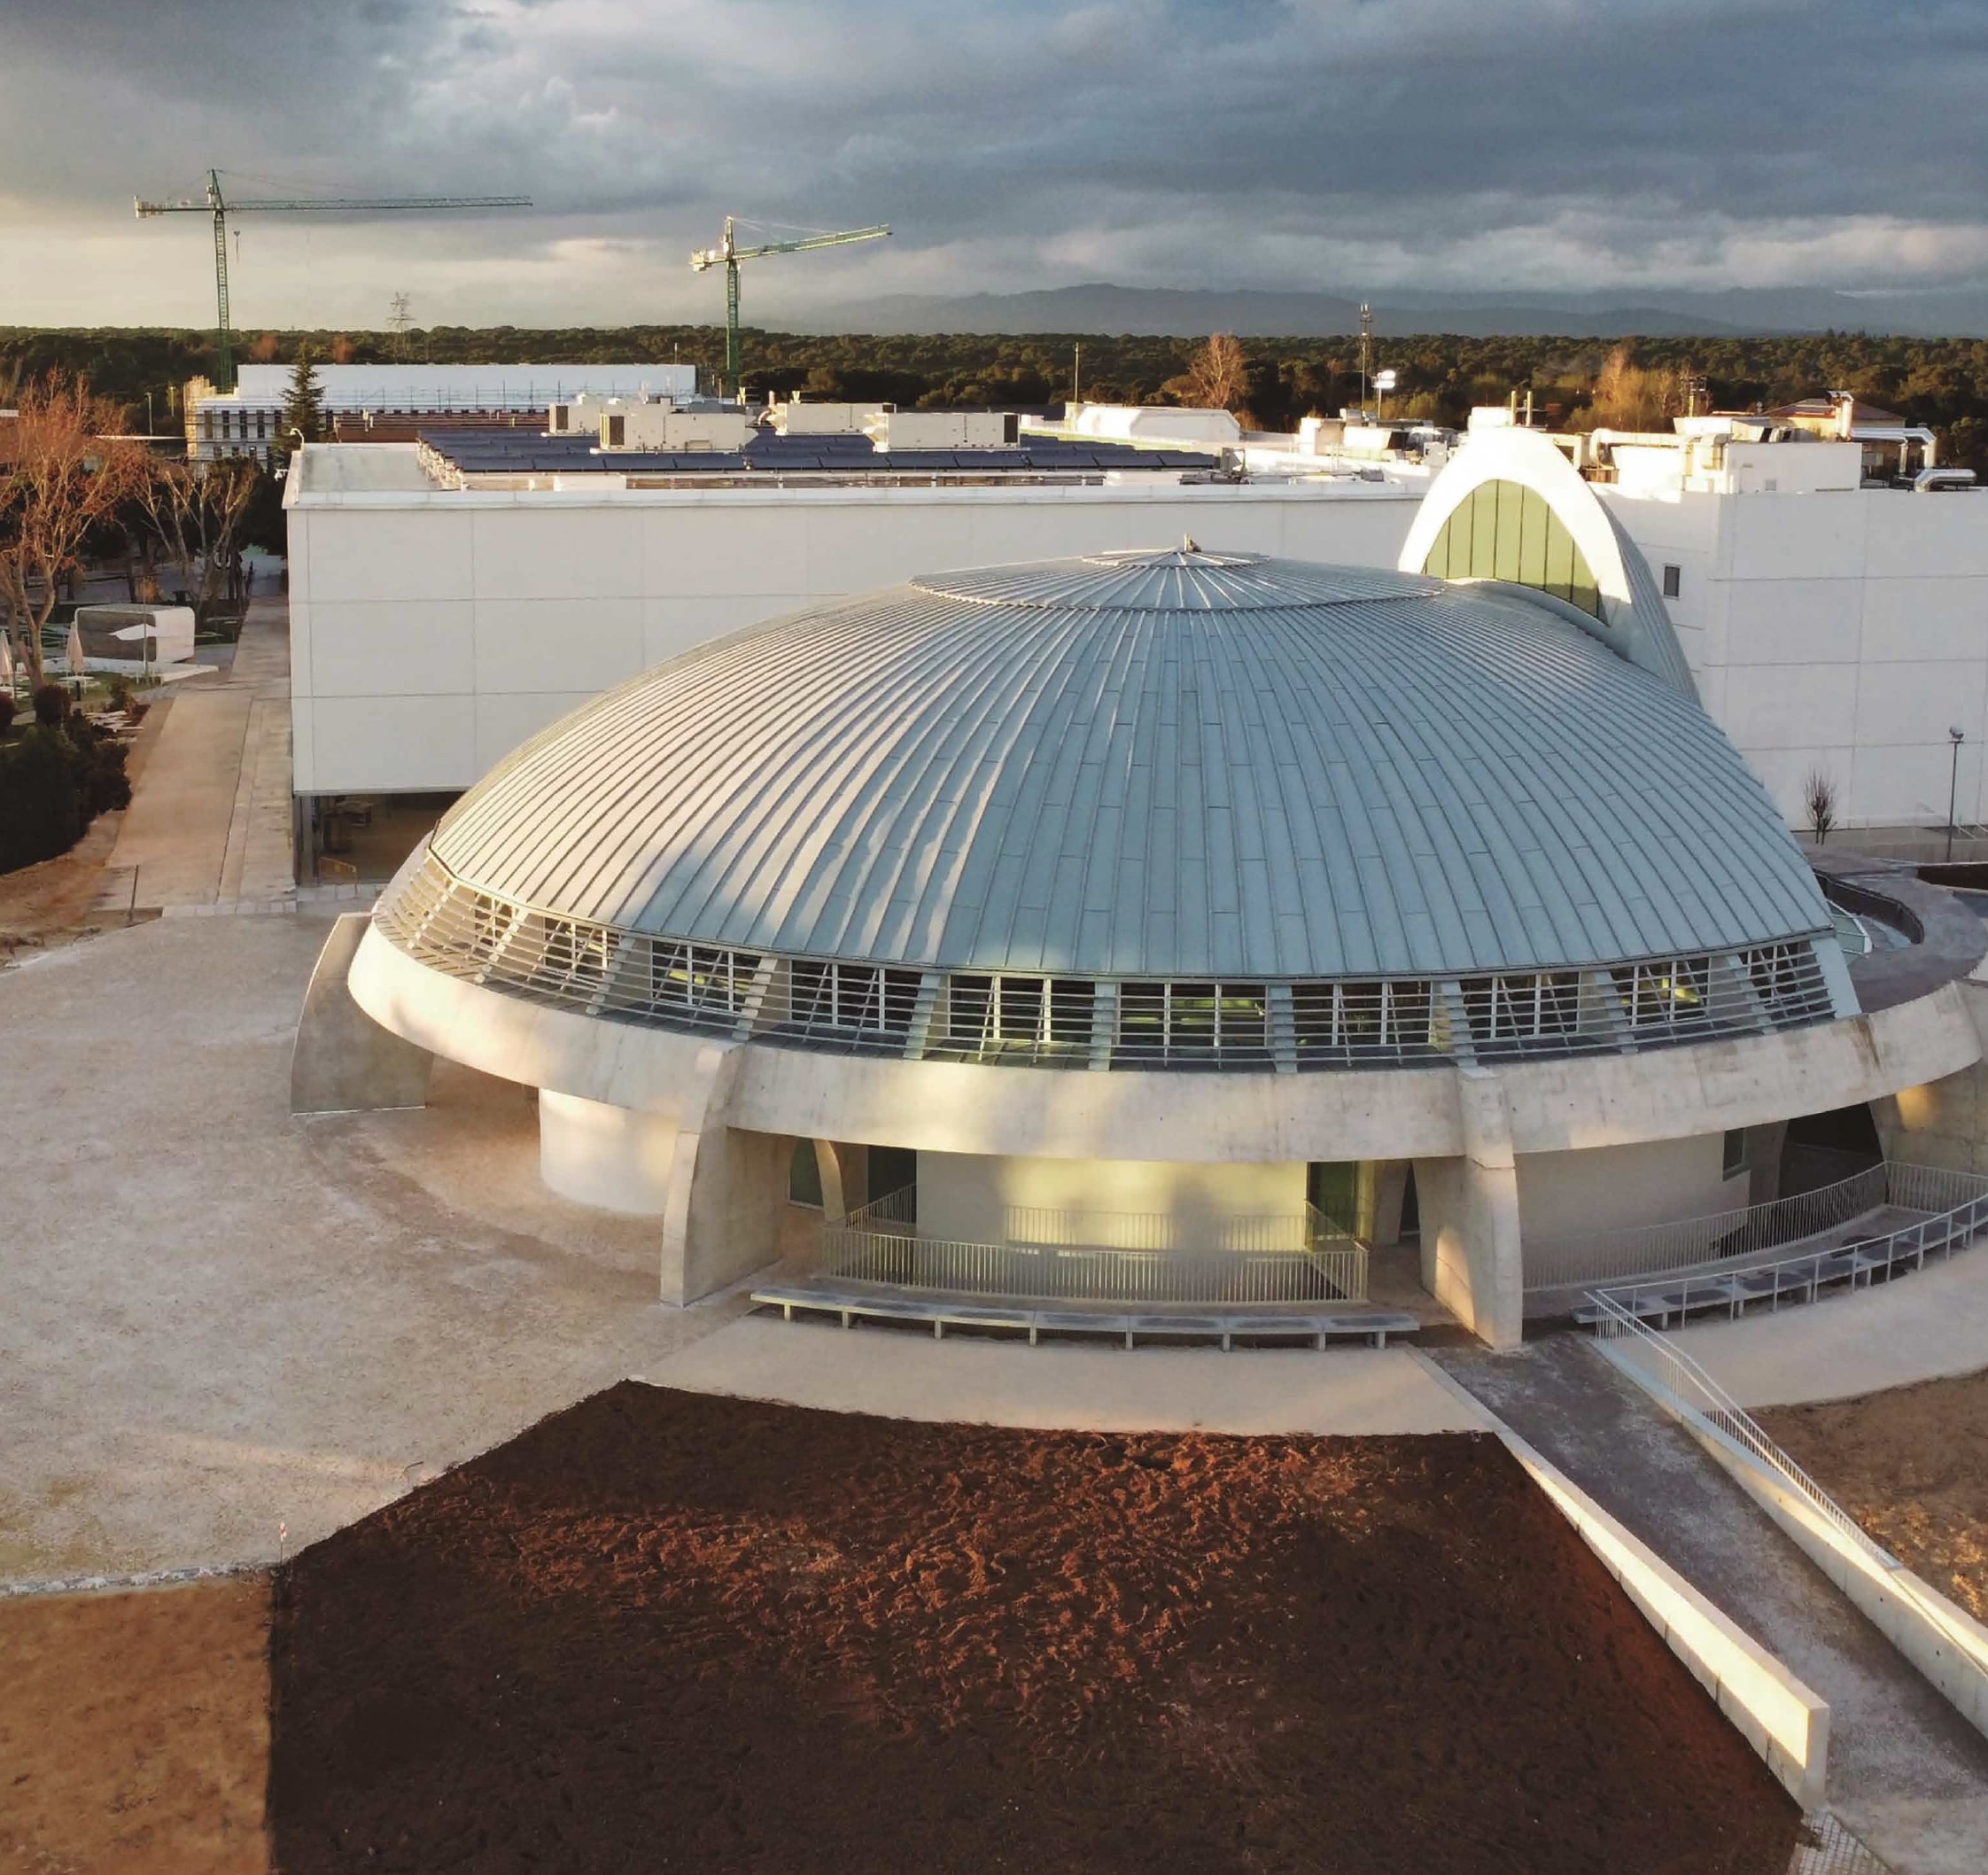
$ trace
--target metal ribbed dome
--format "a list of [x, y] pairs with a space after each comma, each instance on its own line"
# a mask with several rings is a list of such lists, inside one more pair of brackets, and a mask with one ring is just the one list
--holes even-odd
[[794, 954], [950, 968], [1182, 976], [1322, 977], [1554, 969], [1759, 944], [1829, 930], [1826, 906], [1766, 793], [1705, 712], [1542, 605], [1435, 578], [1205, 552], [1182, 548], [939, 574], [712, 642], [606, 694], [524, 744], [458, 803], [434, 835], [434, 852], [464, 884], [546, 911], [656, 935]]

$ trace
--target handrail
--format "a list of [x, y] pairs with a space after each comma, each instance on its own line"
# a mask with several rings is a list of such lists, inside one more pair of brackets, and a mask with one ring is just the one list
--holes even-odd
[[[1617, 1276], [1650, 1275], [1688, 1268], [1720, 1256], [1746, 1255], [1832, 1228], [1885, 1201], [1887, 1166], [1879, 1163], [1829, 1186], [1770, 1202], [1669, 1223], [1572, 1237], [1526, 1241], [1526, 1292], [1571, 1288]], [[1715, 1247], [1728, 1239], [1743, 1234], [1752, 1241], [1732, 1251], [1720, 1252]]]
[[[1921, 1268], [1930, 1249], [1951, 1253], [1988, 1228], [1988, 1190], [1957, 1206], [1923, 1218], [1883, 1235], [1857, 1240], [1849, 1244], [1810, 1249], [1798, 1255], [1767, 1263], [1743, 1264], [1597, 1288], [1588, 1293], [1637, 1314], [1659, 1313], [1666, 1321], [1673, 1313], [1682, 1319], [1691, 1311], [1694, 1284], [1701, 1290], [1700, 1307], [1727, 1304], [1736, 1313], [1751, 1297], [1735, 1286], [1743, 1280], [1762, 1288], [1762, 1296], [1776, 1307], [1783, 1293], [1806, 1291], [1812, 1301], [1822, 1282], [1847, 1275], [1853, 1283], [1860, 1270], [1893, 1269], [1910, 1253], [1914, 1269]], [[1843, 1256], [1852, 1259], [1843, 1268], [1826, 1272], [1825, 1265]], [[1799, 1272], [1796, 1281], [1784, 1285], [1782, 1275], [1790, 1271]], [[1934, 1173], [1935, 1168], [1902, 1168], [1912, 1172]]]
[[1365, 1300], [1368, 1284], [1367, 1247], [1351, 1240], [1324, 1248], [1262, 1251], [1145, 1249], [1104, 1245], [1029, 1245], [978, 1243], [921, 1236], [905, 1231], [866, 1229], [830, 1225], [823, 1229], [823, 1271], [842, 1280], [905, 1288], [1084, 1303], [1161, 1302], [1215, 1303]]
[[[1197, 1215], [1192, 1213], [1137, 1212], [1038, 1206], [1004, 1206], [998, 1243], [1016, 1248], [1092, 1248], [1157, 1252], [1286, 1254], [1353, 1243], [1355, 1236], [1309, 1201], [1297, 1212]], [[917, 1185], [912, 1182], [849, 1212], [843, 1225], [850, 1229], [917, 1235]]]
[[1531, 1295], [1609, 1283], [1619, 1277], [1652, 1283], [1716, 1264], [1725, 1271], [1764, 1250], [1820, 1234], [1885, 1204], [1932, 1213], [1955, 1210], [1988, 1193], [1988, 1175], [1887, 1161], [1826, 1186], [1763, 1204], [1667, 1224], [1573, 1238], [1526, 1241], [1525, 1293]]
[[1653, 1373], [1614, 1347], [1604, 1347], [1612, 1363], [1681, 1419], [1694, 1420], [1738, 1444], [1775, 1473], [1835, 1529], [1886, 1570], [1899, 1570], [1899, 1561], [1872, 1539], [1694, 1358], [1642, 1321], [1604, 1291], [1597, 1290], [1589, 1298], [1600, 1312], [1595, 1333], [1604, 1343], [1628, 1342], [1655, 1363]]

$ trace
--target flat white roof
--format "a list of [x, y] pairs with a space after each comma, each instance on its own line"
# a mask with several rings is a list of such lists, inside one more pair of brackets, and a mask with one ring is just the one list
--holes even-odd
[[1017, 481], [866, 486], [843, 482], [815, 486], [764, 477], [757, 486], [743, 486], [742, 477], [713, 478], [710, 486], [629, 486], [622, 475], [595, 472], [542, 478], [562, 484], [553, 487], [490, 486], [447, 487], [434, 481], [421, 466], [418, 443], [308, 445], [293, 461], [286, 485], [285, 507], [420, 508], [531, 507], [551, 509], [597, 506], [726, 504], [750, 506], [875, 506], [881, 504], [1190, 502], [1212, 507], [1282, 502], [1421, 501], [1421, 486], [1352, 479], [1184, 484], [1169, 476], [1129, 475], [1085, 483]]

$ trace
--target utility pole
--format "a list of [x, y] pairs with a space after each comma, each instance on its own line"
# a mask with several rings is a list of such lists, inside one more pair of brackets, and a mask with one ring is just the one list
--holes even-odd
[[1948, 732], [1952, 747], [1949, 812], [1945, 839], [1945, 860], [1951, 862], [1956, 827], [1958, 757], [1966, 735], [1961, 728], [1956, 726], [1951, 727]]
[[1074, 347], [1073, 371], [1071, 401], [1073, 406], [1081, 401], [1081, 341], [1077, 341]]
[[389, 325], [396, 335], [395, 354], [404, 362], [408, 349], [407, 334], [413, 323], [410, 296], [403, 292], [392, 295]]
[[1363, 302], [1360, 307], [1361, 376], [1362, 381], [1361, 407], [1363, 416], [1368, 405], [1371, 371], [1371, 346], [1373, 322], [1371, 306]]

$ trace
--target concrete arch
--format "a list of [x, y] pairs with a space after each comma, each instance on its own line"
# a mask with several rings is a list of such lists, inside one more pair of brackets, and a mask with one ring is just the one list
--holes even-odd
[[1600, 619], [1527, 587], [1498, 581], [1482, 582], [1541, 599], [1630, 663], [1696, 700], [1695, 684], [1655, 578], [1640, 550], [1562, 451], [1548, 438], [1534, 431], [1509, 428], [1477, 432], [1433, 483], [1411, 527], [1397, 565], [1404, 572], [1422, 572], [1447, 523], [1480, 487], [1494, 482], [1510, 482], [1536, 493], [1572, 538], [1594, 576], [1600, 596]]

